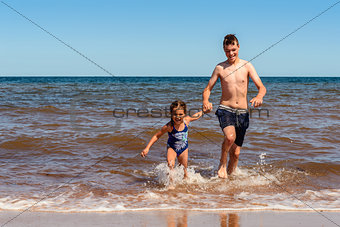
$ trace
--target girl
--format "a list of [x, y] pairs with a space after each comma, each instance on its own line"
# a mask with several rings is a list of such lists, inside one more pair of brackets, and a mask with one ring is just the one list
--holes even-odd
[[151, 147], [164, 133], [168, 132], [167, 151], [167, 160], [169, 168], [172, 169], [174, 168], [176, 156], [180, 164], [184, 166], [184, 177], [187, 178], [187, 171], [188, 149], [188, 126], [190, 122], [199, 119], [203, 115], [202, 111], [198, 112], [191, 117], [186, 115], [186, 104], [182, 101], [175, 101], [170, 105], [171, 120], [158, 131], [151, 139], [145, 149], [141, 152], [141, 156], [145, 157], [149, 151]]

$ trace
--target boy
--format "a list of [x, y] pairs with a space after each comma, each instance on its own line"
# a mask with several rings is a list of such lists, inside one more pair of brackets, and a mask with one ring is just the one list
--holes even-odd
[[[227, 59], [227, 60], [218, 64], [214, 70], [208, 84], [204, 90], [203, 95], [203, 111], [212, 111], [212, 105], [209, 101], [210, 94], [218, 78], [220, 79], [221, 83], [222, 93], [219, 106], [216, 112], [224, 135], [224, 140], [222, 146], [221, 156], [218, 171], [218, 176], [221, 178], [225, 178], [236, 169], [240, 152], [246, 131], [249, 125], [249, 119], [247, 95], [249, 76], [255, 84], [258, 90], [257, 96], [250, 100], [251, 105], [255, 107], [261, 106], [266, 93], [266, 89], [251, 63], [241, 59], [238, 56], [240, 45], [235, 35], [230, 34], [224, 37], [223, 46]], [[229, 152], [229, 157], [228, 170], [227, 167], [227, 155]]]

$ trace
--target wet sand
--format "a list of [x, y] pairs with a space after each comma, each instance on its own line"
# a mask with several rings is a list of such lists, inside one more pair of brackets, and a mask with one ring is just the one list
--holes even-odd
[[322, 215], [316, 212], [298, 212], [276, 211], [260, 211], [232, 212], [218, 211], [214, 212], [202, 211], [172, 210], [154, 210], [152, 211], [136, 211], [101, 213], [63, 213], [41, 212], [26, 212], [13, 220], [6, 224], [4, 224], [20, 212], [8, 211], [0, 211], [1, 226], [93, 226], [165, 226], [169, 227], [176, 226], [178, 227], [193, 226], [197, 227], [204, 226], [238, 227], [249, 226], [277, 226], [275, 227], [286, 226], [340, 226], [340, 212], [321, 212]]

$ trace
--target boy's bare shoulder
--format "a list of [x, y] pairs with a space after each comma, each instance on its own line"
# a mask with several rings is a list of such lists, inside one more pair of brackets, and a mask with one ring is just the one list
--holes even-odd
[[229, 64], [225, 61], [223, 62], [221, 62], [217, 64], [214, 71], [219, 75], [221, 75], [221, 74], [223, 71], [228, 65]]
[[216, 70], [217, 68], [221, 69], [225, 68], [228, 64], [227, 61], [222, 61], [224, 62], [221, 62], [216, 65]]
[[240, 63], [239, 64], [243, 65], [248, 69], [251, 67], [253, 67], [251, 63], [250, 62], [246, 60], [240, 59]]

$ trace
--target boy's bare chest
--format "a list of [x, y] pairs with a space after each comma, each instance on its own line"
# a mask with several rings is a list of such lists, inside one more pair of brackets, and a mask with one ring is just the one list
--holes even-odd
[[222, 84], [240, 84], [238, 85], [246, 84], [248, 80], [248, 71], [244, 68], [246, 67], [239, 67], [232, 66], [224, 68], [221, 72], [220, 78]]

